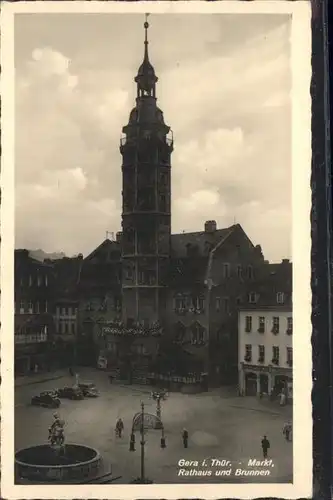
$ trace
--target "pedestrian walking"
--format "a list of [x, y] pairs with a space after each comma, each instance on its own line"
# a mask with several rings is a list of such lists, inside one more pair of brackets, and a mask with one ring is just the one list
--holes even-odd
[[122, 437], [122, 433], [124, 429], [124, 425], [122, 420], [120, 417], [117, 421], [116, 426], [116, 435], [120, 438]]
[[134, 452], [135, 450], [135, 435], [132, 431], [130, 438], [130, 446], [129, 450]]
[[263, 453], [263, 457], [266, 458], [267, 458], [269, 447], [270, 449], [270, 444], [266, 436], [266, 435], [262, 438], [261, 445]]
[[291, 422], [286, 422], [283, 429], [283, 433], [287, 441], [291, 441], [292, 430], [292, 426]]
[[189, 434], [188, 436], [188, 432], [184, 427], [182, 435], [183, 443], [184, 448], [188, 448], [188, 440]]
[[280, 406], [285, 406], [286, 402], [286, 396], [283, 390], [280, 395]]

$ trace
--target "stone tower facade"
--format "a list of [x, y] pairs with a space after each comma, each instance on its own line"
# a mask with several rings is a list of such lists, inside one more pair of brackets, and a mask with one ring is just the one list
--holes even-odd
[[166, 294], [170, 255], [171, 233], [171, 154], [173, 150], [172, 132], [165, 123], [162, 111], [157, 107], [156, 90], [157, 77], [148, 57], [148, 39], [147, 34], [149, 25], [146, 20], [145, 25], [144, 58], [135, 80], [137, 87], [136, 105], [131, 111], [128, 124], [123, 127], [124, 136], [121, 141], [120, 150], [122, 157], [122, 179], [123, 183], [122, 200], [122, 320], [128, 328], [138, 324], [148, 328], [156, 324], [163, 327], [166, 311]]

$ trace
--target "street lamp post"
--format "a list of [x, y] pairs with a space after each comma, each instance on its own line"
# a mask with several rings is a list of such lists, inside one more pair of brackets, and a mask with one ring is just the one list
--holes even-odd
[[132, 426], [129, 451], [135, 451], [135, 436], [136, 424], [140, 424], [140, 431], [141, 439], [140, 443], [141, 447], [141, 473], [139, 478], [133, 481], [133, 483], [140, 484], [147, 484], [152, 482], [145, 477], [145, 441], [144, 437], [145, 423], [145, 415], [147, 418], [147, 425], [149, 425], [149, 421], [153, 428], [161, 428], [161, 448], [164, 449], [166, 448], [166, 442], [163, 425], [160, 420], [160, 427], [157, 427], [152, 423], [159, 418], [152, 414], [144, 414], [144, 404], [142, 401], [141, 406], [141, 411], [134, 416]]
[[142, 401], [141, 406], [141, 427], [140, 425], [141, 440], [140, 444], [141, 446], [141, 481], [143, 485], [145, 481], [145, 454], [144, 427], [144, 404]]
[[156, 415], [159, 420], [161, 420], [161, 397], [162, 396], [158, 395], [156, 401]]
[[[211, 297], [211, 293], [213, 286], [213, 282], [211, 278], [208, 278], [205, 282], [207, 289], [207, 335], [208, 349], [210, 349], [210, 325], [210, 321]], [[209, 352], [209, 356], [210, 358], [210, 354]]]

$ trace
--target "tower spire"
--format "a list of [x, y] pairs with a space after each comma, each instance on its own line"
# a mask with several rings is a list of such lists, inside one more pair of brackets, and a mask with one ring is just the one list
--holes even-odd
[[150, 14], [145, 14], [145, 18], [144, 27], [145, 31], [144, 48], [144, 58], [142, 63], [138, 71], [135, 81], [138, 85], [138, 96], [155, 96], [155, 85], [158, 80], [153, 67], [149, 60], [148, 49], [148, 32], [149, 24], [147, 20], [149, 15]]
[[144, 47], [145, 45], [144, 52], [144, 60], [145, 62], [149, 62], [148, 49], [148, 30], [149, 26], [148, 19], [149, 14], [147, 12], [145, 15], [145, 21], [144, 26], [145, 32], [145, 36]]

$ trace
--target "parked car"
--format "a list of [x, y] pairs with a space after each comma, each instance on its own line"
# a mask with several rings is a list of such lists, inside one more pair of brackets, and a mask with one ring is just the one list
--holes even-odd
[[47, 392], [43, 392], [36, 396], [32, 397], [31, 401], [31, 405], [44, 407], [51, 408], [57, 408], [59, 407], [61, 403], [59, 398]]
[[99, 396], [99, 392], [96, 387], [92, 382], [81, 382], [83, 383], [79, 383], [79, 388], [82, 392], [85, 397], [97, 397]]
[[58, 396], [57, 390], [55, 389], [51, 390], [49, 390], [41, 392], [40, 395], [51, 395], [49, 396], [53, 397], [57, 398]]
[[73, 387], [64, 387], [57, 390], [57, 394], [59, 398], [61, 398], [73, 400], [80, 400], [84, 399], [83, 392], [79, 389], [81, 388]]

